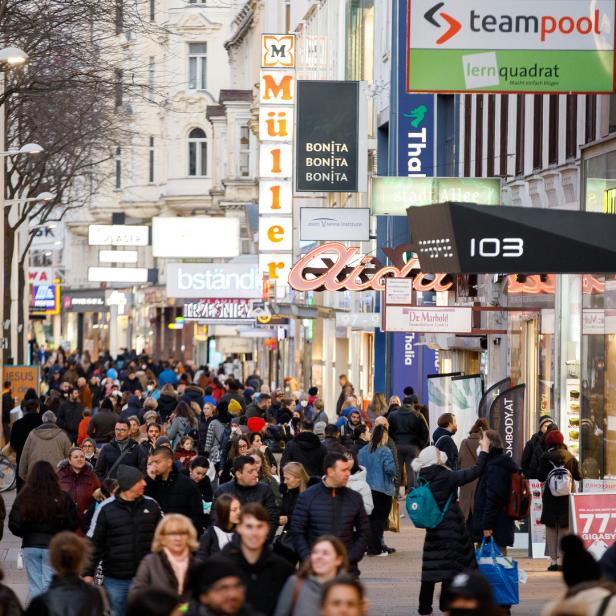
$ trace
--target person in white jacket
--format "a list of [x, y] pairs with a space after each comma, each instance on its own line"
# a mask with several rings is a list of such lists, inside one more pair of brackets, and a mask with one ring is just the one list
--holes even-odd
[[361, 494], [363, 501], [365, 510], [368, 517], [372, 512], [374, 507], [371, 489], [367, 482], [367, 473], [366, 469], [358, 464], [357, 457], [352, 451], [348, 451], [346, 454], [349, 460], [353, 460], [353, 466], [351, 471], [351, 475], [348, 481], [347, 487]]

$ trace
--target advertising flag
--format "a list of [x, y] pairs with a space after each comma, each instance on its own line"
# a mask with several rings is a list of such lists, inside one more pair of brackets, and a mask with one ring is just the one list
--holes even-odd
[[511, 387], [511, 378], [507, 377], [488, 388], [485, 392], [479, 404], [478, 413], [478, 418], [487, 418], [492, 404], [498, 395]]
[[524, 416], [524, 407], [525, 385], [521, 384], [506, 390], [495, 398], [491, 406], [488, 420], [491, 427], [500, 433], [504, 446], [504, 453], [510, 456], [516, 464], [520, 465], [525, 441]]

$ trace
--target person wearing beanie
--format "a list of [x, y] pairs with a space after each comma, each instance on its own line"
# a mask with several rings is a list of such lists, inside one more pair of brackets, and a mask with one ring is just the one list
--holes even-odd
[[538, 426], [538, 430], [527, 442], [524, 448], [521, 461], [521, 468], [526, 478], [531, 479], [537, 479], [540, 461], [547, 448], [545, 444], [545, 436], [547, 432], [555, 427], [554, 421], [550, 415], [542, 415], [539, 420]]
[[104, 568], [104, 586], [111, 603], [113, 616], [122, 616], [125, 612], [129, 588], [133, 578], [143, 557], [150, 552], [156, 527], [162, 518], [161, 509], [155, 500], [144, 495], [146, 484], [143, 473], [135, 467], [119, 463], [116, 477], [118, 486], [115, 496], [104, 501], [94, 513], [87, 535], [91, 540], [93, 548], [92, 556], [84, 572], [84, 581], [92, 583], [97, 564], [101, 561]]
[[[569, 534], [569, 516], [570, 496], [553, 496], [547, 484], [544, 488], [542, 497], [543, 507], [541, 521], [546, 527], [546, 550], [545, 554], [551, 561], [547, 571], [561, 571], [558, 560], [562, 556], [559, 548], [562, 537]], [[557, 429], [546, 432], [545, 443], [547, 450], [541, 458], [536, 478], [545, 483], [551, 471], [559, 467], [564, 467], [570, 474], [573, 480], [580, 481], [582, 477], [577, 459], [569, 452], [564, 442], [564, 435]]]
[[503, 613], [497, 606], [494, 601], [490, 584], [481, 574], [476, 571], [469, 570], [455, 576], [448, 587], [446, 593], [446, 601], [448, 608], [448, 614], [452, 615], [463, 614], [467, 616], [499, 616]]
[[240, 392], [241, 384], [233, 378], [231, 376], [226, 382], [227, 392], [221, 397], [220, 401], [229, 404], [229, 413], [233, 414], [231, 408], [231, 403], [234, 399], [240, 406], [240, 410], [234, 414], [236, 415], [243, 414], [246, 407], [244, 396]]
[[314, 424], [306, 419], [303, 423], [299, 433], [291, 440], [286, 445], [280, 463], [280, 468], [284, 468], [285, 465], [290, 462], [300, 462], [309, 476], [318, 478], [322, 477], [324, 471], [323, 466], [324, 459], [327, 454], [327, 450], [319, 438], [314, 432]]
[[248, 418], [247, 423], [248, 430], [252, 433], [259, 433], [265, 428], [266, 424], [265, 420], [262, 418], [257, 416]]
[[228, 412], [232, 417], [236, 417], [242, 414], [243, 408], [241, 404], [235, 399], [231, 399], [228, 403]]

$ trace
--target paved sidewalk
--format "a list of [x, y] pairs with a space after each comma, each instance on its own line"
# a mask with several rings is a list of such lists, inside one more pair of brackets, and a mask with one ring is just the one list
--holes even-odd
[[[400, 534], [386, 533], [386, 543], [397, 549], [396, 553], [387, 557], [364, 558], [361, 564], [362, 578], [368, 589], [371, 616], [410, 616], [417, 613], [417, 601], [419, 592], [421, 568], [421, 554], [424, 532], [414, 528], [405, 516], [402, 520], [402, 530]], [[538, 616], [546, 602], [561, 595], [564, 591], [560, 574], [546, 572], [547, 560], [528, 560], [522, 552], [512, 554], [519, 562], [520, 567], [528, 573], [528, 584], [520, 584], [521, 604], [513, 608], [512, 613], [516, 616]], [[21, 541], [12, 535], [5, 524], [4, 536], [0, 544], [0, 562], [5, 574], [5, 583], [15, 590], [22, 602], [26, 601], [28, 592], [26, 571], [16, 569], [16, 561]], [[14, 500], [15, 491], [3, 494], [8, 513]], [[438, 614], [438, 599], [435, 595], [435, 614]]]

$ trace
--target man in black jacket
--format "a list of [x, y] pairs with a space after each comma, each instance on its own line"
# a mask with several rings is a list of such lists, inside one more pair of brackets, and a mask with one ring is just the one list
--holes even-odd
[[320, 440], [314, 433], [314, 424], [310, 421], [304, 421], [301, 431], [294, 439], [287, 443], [281, 459], [280, 468], [282, 469], [289, 462], [300, 462], [310, 477], [321, 477], [323, 474], [323, 463], [324, 459], [327, 454], [327, 450]]
[[246, 408], [245, 414], [247, 418], [256, 417], [260, 417], [268, 422], [271, 416], [269, 410], [272, 403], [270, 394], [262, 393], [255, 397], [255, 401], [251, 402]]
[[458, 448], [453, 438], [457, 431], [457, 423], [455, 415], [451, 413], [445, 413], [440, 415], [437, 421], [438, 428], [434, 432], [432, 436], [434, 446], [440, 450], [447, 454], [447, 466], [453, 470], [457, 470], [459, 465], [459, 453]]
[[411, 463], [423, 448], [429, 443], [429, 430], [423, 418], [414, 408], [411, 404], [407, 404], [405, 398], [405, 404], [390, 413], [388, 418], [389, 424], [389, 434], [396, 446], [398, 455], [398, 465], [400, 470], [406, 466], [406, 492], [415, 484], [415, 476], [412, 470]]
[[366, 550], [370, 529], [361, 494], [346, 487], [353, 464], [343, 454], [329, 453], [324, 460], [325, 478], [318, 484], [309, 488], [299, 496], [294, 510], [290, 529], [296, 551], [302, 561], [309, 555], [312, 545], [321, 535], [335, 535], [344, 543], [347, 549], [349, 562], [349, 573], [359, 575], [358, 565]]
[[269, 531], [269, 514], [263, 506], [257, 503], [251, 503], [242, 507], [240, 515], [240, 522], [236, 529], [238, 537], [224, 547], [220, 554], [235, 564], [241, 572], [243, 581], [246, 588], [246, 599], [251, 606], [263, 614], [270, 615], [274, 613], [279, 595], [288, 577], [293, 574], [294, 568], [287, 560], [273, 553], [267, 542]]
[[98, 412], [93, 416], [88, 425], [87, 432], [88, 436], [94, 439], [99, 447], [109, 442], [113, 438], [115, 425], [119, 418], [119, 414], [115, 412], [110, 398], [105, 398], [101, 403]]
[[[19, 467], [21, 456], [27, 439], [31, 431], [38, 427], [43, 423], [39, 411], [39, 399], [30, 399], [21, 403], [24, 413], [23, 417], [15, 422], [12, 428], [10, 439], [11, 448], [15, 451], [17, 469]], [[25, 482], [17, 475], [17, 488], [19, 491]]]
[[162, 517], [160, 508], [154, 499], [144, 496], [146, 483], [141, 472], [133, 467], [120, 464], [118, 468], [117, 477], [119, 485], [116, 495], [104, 501], [94, 515], [87, 536], [91, 539], [93, 546], [92, 556], [84, 574], [84, 581], [91, 583], [98, 563], [102, 561], [104, 573], [104, 585], [111, 603], [113, 616], [124, 616], [129, 587], [143, 557], [150, 552], [155, 530]]
[[269, 539], [273, 539], [278, 526], [279, 510], [272, 489], [268, 484], [258, 481], [258, 472], [254, 459], [250, 456], [237, 456], [233, 466], [234, 479], [220, 486], [214, 495], [214, 500], [222, 494], [228, 493], [234, 496], [239, 500], [242, 507], [249, 503], [257, 502], [264, 506], [268, 513], [270, 522]]
[[[150, 458], [151, 466], [154, 476], [149, 475], [146, 480], [147, 484], [146, 495], [156, 499], [164, 514], [177, 513], [184, 515], [191, 520], [199, 537], [203, 531], [203, 508], [201, 494], [197, 484], [174, 468], [174, 454], [168, 447], [159, 447], [153, 451]], [[151, 468], [148, 464], [148, 474]]]
[[545, 415], [540, 418], [539, 423], [539, 430], [529, 439], [524, 448], [521, 461], [521, 467], [524, 474], [527, 479], [537, 479], [541, 460], [547, 449], [545, 442], [545, 436], [548, 431], [556, 428], [554, 421], [551, 416]]
[[57, 417], [57, 425], [64, 430], [67, 434], [71, 443], [76, 445], [79, 425], [83, 417], [84, 408], [80, 401], [79, 390], [77, 387], [72, 387], [69, 392], [68, 397], [60, 406]]
[[144, 449], [134, 440], [129, 438], [129, 427], [127, 422], [118, 420], [114, 427], [115, 439], [103, 446], [101, 450], [96, 464], [95, 471], [100, 480], [107, 478], [115, 478], [120, 464], [133, 467], [143, 472], [146, 465], [146, 458]]

